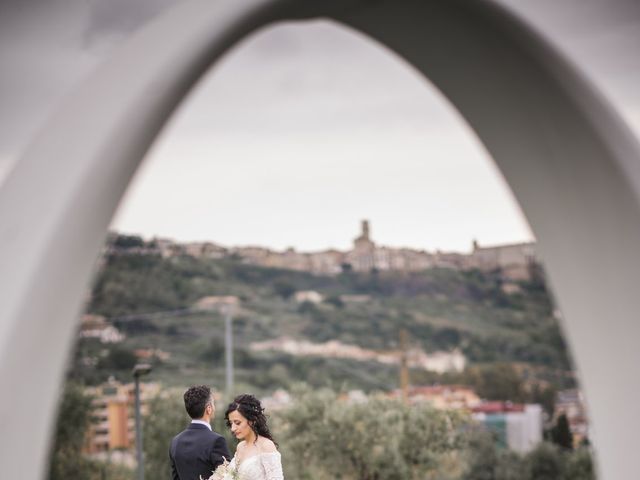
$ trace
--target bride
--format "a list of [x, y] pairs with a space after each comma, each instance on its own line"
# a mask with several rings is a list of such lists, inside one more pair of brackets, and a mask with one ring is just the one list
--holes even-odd
[[225, 420], [232, 433], [240, 442], [237, 446], [235, 454], [229, 466], [232, 471], [236, 471], [240, 480], [284, 480], [281, 462], [281, 458], [267, 424], [266, 416], [259, 400], [249, 393], [237, 396], [229, 405], [225, 413]]

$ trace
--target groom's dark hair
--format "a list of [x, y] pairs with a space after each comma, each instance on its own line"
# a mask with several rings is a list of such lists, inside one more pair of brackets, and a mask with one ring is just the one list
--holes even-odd
[[184, 400], [186, 411], [192, 419], [199, 419], [203, 417], [207, 405], [211, 400], [211, 388], [205, 385], [191, 386], [184, 394]]

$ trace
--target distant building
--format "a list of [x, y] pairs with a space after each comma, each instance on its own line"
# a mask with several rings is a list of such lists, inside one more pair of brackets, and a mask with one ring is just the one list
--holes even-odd
[[353, 249], [344, 254], [344, 263], [350, 265], [353, 270], [357, 272], [368, 272], [375, 269], [382, 271], [392, 270], [403, 271], [414, 271], [423, 270], [435, 266], [434, 256], [424, 251], [405, 248], [401, 248], [379, 247], [372, 241], [370, 231], [370, 225], [367, 220], [363, 220], [361, 224], [361, 234], [353, 241]]
[[126, 337], [115, 327], [106, 320], [105, 317], [98, 315], [84, 314], [81, 319], [81, 324], [79, 334], [80, 338], [96, 338], [102, 343], [119, 343]]
[[[471, 411], [471, 409], [481, 404], [481, 399], [471, 387], [460, 385], [436, 385], [434, 386], [410, 386], [408, 392], [408, 400], [410, 404], [427, 403], [435, 408], [445, 410], [466, 410]], [[391, 393], [392, 398], [401, 398], [401, 390], [396, 390]]]
[[414, 271], [425, 270], [434, 267], [436, 263], [433, 255], [426, 252], [405, 248], [397, 248], [381, 247], [376, 250], [376, 265], [379, 270]]
[[346, 304], [351, 304], [366, 303], [372, 301], [372, 296], [365, 294], [346, 294], [338, 296], [341, 301]]
[[[322, 343], [315, 343], [304, 340], [298, 340], [288, 337], [282, 337], [275, 339], [251, 343], [249, 348], [253, 351], [277, 351], [296, 356], [316, 356], [328, 358], [342, 358], [360, 361], [371, 361], [391, 365], [399, 365], [401, 356], [399, 351], [377, 351], [363, 348], [356, 345], [345, 344], [337, 340], [333, 340]], [[462, 371], [466, 364], [466, 359], [460, 351], [448, 352], [437, 352], [428, 354], [418, 349], [409, 350], [407, 359], [409, 367], [439, 372]]]
[[191, 242], [183, 245], [185, 254], [198, 258], [212, 258], [216, 259], [225, 257], [228, 253], [228, 249], [212, 243], [210, 242]]
[[167, 361], [171, 356], [171, 354], [167, 352], [160, 349], [154, 349], [148, 348], [150, 349], [138, 349], [134, 350], [134, 353], [137, 358], [141, 360], [150, 360], [157, 359], [163, 361]]
[[201, 298], [194, 303], [193, 309], [206, 311], [209, 310], [217, 310], [222, 308], [226, 306], [237, 307], [240, 303], [238, 297], [234, 296], [207, 296]]
[[433, 266], [440, 268], [447, 268], [455, 270], [460, 270], [469, 268], [469, 264], [468, 261], [469, 255], [464, 254], [457, 252], [444, 252], [437, 250], [434, 256]]
[[473, 418], [494, 433], [498, 444], [518, 452], [525, 453], [531, 450], [543, 440], [543, 411], [541, 406], [536, 404], [513, 404], [509, 402], [486, 402], [472, 408]]
[[513, 282], [505, 282], [501, 284], [501, 289], [505, 294], [510, 295], [516, 294], [522, 292], [522, 288], [517, 283]]
[[245, 263], [266, 266], [276, 266], [270, 264], [269, 259], [273, 252], [267, 248], [255, 246], [248, 246], [246, 247], [236, 247], [231, 249], [230, 253], [241, 257]]
[[298, 252], [294, 248], [290, 247], [281, 254], [272, 255], [274, 266], [281, 268], [285, 268], [302, 271], [311, 271], [311, 254]]
[[466, 366], [466, 358], [460, 350], [456, 349], [450, 352], [443, 351], [439, 351], [427, 354], [421, 350], [409, 350], [407, 357], [408, 366], [415, 368], [419, 368], [440, 373], [451, 372], [462, 372]]
[[[333, 249], [317, 252], [298, 252], [293, 247], [280, 252], [258, 246], [251, 246], [227, 248], [208, 242], [195, 242], [180, 244], [168, 239], [156, 238], [139, 246], [123, 248], [108, 247], [107, 252], [118, 254], [154, 253], [166, 257], [185, 255], [201, 258], [221, 258], [234, 255], [240, 258], [247, 264], [309, 272], [322, 275], [337, 275], [347, 268], [356, 272], [385, 271], [419, 271], [431, 268], [448, 268], [458, 270], [478, 269], [484, 271], [499, 271], [504, 279], [514, 281], [531, 279], [532, 267], [538, 264], [534, 243], [523, 243], [482, 247], [474, 240], [471, 253], [449, 252], [436, 251], [432, 253], [421, 250], [406, 248], [395, 248], [376, 245], [371, 236], [371, 226], [368, 220], [361, 220], [361, 232], [353, 241], [352, 250], [342, 251]], [[516, 285], [505, 286], [505, 293], [516, 293]]]
[[472, 252], [467, 261], [467, 266], [485, 271], [491, 271], [496, 270], [501, 271], [504, 277], [513, 280], [528, 280], [531, 276], [531, 269], [538, 261], [533, 243], [524, 243], [505, 245], [486, 247], [480, 247], [477, 241], [474, 240]]
[[[132, 449], [135, 445], [135, 429], [133, 408], [135, 399], [134, 394], [134, 383], [124, 384], [112, 380], [100, 386], [86, 388], [85, 392], [93, 397], [91, 415], [94, 420], [89, 429], [85, 445], [85, 452], [91, 454], [119, 449]], [[140, 383], [141, 397], [141, 411], [146, 414], [148, 400], [159, 392], [159, 385], [151, 383]]]
[[342, 266], [345, 261], [345, 253], [334, 249], [330, 249], [325, 251], [310, 253], [308, 259], [310, 267], [309, 271], [321, 275], [336, 275], [342, 272]]
[[346, 255], [346, 262], [352, 266], [353, 270], [366, 272], [376, 268], [376, 247], [374, 243], [370, 238], [369, 223], [367, 220], [363, 220], [361, 224], [361, 233], [358, 237], [354, 239], [352, 251], [348, 252]]
[[321, 294], [316, 291], [309, 290], [307, 291], [299, 291], [295, 292], [294, 297], [295, 301], [298, 303], [311, 302], [309, 303], [317, 304], [322, 302], [324, 298]]
[[178, 255], [184, 254], [184, 247], [174, 241], [170, 239], [156, 237], [153, 238], [151, 243], [155, 245], [159, 253], [163, 258], [167, 258], [172, 257]]

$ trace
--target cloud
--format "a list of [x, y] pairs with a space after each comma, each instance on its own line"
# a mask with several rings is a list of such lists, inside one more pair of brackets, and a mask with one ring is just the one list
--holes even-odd
[[250, 132], [261, 135], [282, 133], [285, 127], [288, 133], [335, 132], [345, 129], [382, 128], [406, 128], [413, 129], [440, 128], [442, 115], [451, 115], [443, 106], [446, 102], [429, 83], [403, 60], [357, 33], [326, 21], [318, 21], [303, 24], [284, 24], [259, 32], [234, 50], [208, 74], [182, 107], [174, 122], [174, 129], [183, 132]]
[[[262, 29], [240, 44], [210, 72], [171, 120], [167, 135], [159, 140], [130, 192], [128, 204], [121, 212], [122, 225], [133, 231], [165, 233], [184, 238], [195, 237], [243, 244], [259, 228], [273, 245], [295, 244], [304, 245], [337, 244], [360, 218], [371, 217], [380, 239], [393, 244], [405, 242], [415, 245], [467, 245], [472, 235], [487, 243], [527, 236], [527, 228], [508, 190], [475, 137], [460, 116], [426, 80], [402, 60], [359, 33], [322, 20]], [[179, 0], [5, 0], [0, 6], [0, 105], [0, 176], [64, 97], [120, 43], [151, 19], [177, 4]], [[500, 0], [526, 17], [593, 79], [636, 130], [640, 133], [640, 56], [640, 3], [626, 0]], [[394, 201], [386, 201], [378, 192], [390, 194]], [[473, 175], [482, 182], [465, 181]]]

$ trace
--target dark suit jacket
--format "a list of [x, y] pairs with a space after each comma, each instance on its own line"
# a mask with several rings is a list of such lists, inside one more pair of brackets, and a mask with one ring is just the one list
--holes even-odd
[[223, 459], [231, 460], [225, 438], [220, 435], [209, 430], [205, 425], [191, 423], [188, 428], [173, 438], [171, 444], [169, 453], [173, 480], [199, 480], [201, 475], [206, 480], [218, 466], [223, 463]]

